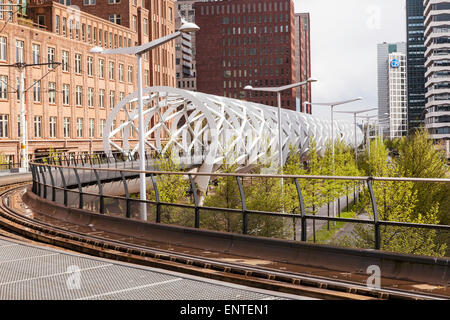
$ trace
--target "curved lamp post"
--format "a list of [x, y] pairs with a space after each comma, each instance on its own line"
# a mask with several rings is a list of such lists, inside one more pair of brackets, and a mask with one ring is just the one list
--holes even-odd
[[[282, 140], [281, 107], [281, 92], [287, 90], [302, 86], [309, 83], [316, 82], [318, 80], [310, 78], [306, 81], [292, 84], [279, 87], [261, 87], [255, 88], [249, 85], [243, 88], [245, 90], [256, 91], [273, 92], [277, 92], [278, 115], [278, 128], [279, 160], [279, 165], [282, 173], [283, 167], [282, 144]], [[283, 179], [281, 179], [281, 183], [283, 186]]]
[[145, 161], [145, 144], [144, 133], [143, 100], [142, 94], [143, 90], [142, 83], [142, 55], [147, 52], [172, 40], [178, 37], [184, 33], [195, 32], [201, 29], [195, 24], [182, 20], [182, 26], [176, 32], [139, 46], [104, 50], [103, 48], [97, 46], [90, 50], [91, 53], [108, 54], [132, 54], [137, 56], [137, 71], [138, 93], [138, 109], [139, 145], [139, 159], [140, 179], [140, 189], [141, 211], [141, 219], [145, 221], [147, 220], [146, 189], [146, 177], [144, 171], [146, 170]]

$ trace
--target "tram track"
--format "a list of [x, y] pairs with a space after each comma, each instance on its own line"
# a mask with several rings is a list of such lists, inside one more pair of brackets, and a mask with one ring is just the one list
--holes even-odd
[[24, 182], [5, 185], [0, 187], [0, 226], [7, 230], [10, 234], [50, 245], [56, 247], [104, 258], [180, 272], [212, 279], [269, 290], [321, 299], [366, 300], [438, 300], [449, 299], [447, 297], [423, 293], [381, 288], [373, 289], [356, 282], [332, 279], [324, 277], [314, 276], [262, 267], [222, 261], [221, 260], [140, 245], [114, 239], [104, 231], [99, 234], [91, 234], [70, 230], [70, 224], [63, 222], [48, 223], [27, 217], [9, 206], [7, 202], [12, 194], [22, 191], [29, 184]]

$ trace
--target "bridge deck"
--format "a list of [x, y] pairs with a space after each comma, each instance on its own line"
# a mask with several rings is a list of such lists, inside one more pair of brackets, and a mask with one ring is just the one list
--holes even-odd
[[91, 299], [98, 300], [220, 300], [277, 300], [292, 299], [292, 296], [209, 280], [152, 268], [132, 265], [49, 248], [36, 246], [0, 237], [0, 300], [87, 300]]

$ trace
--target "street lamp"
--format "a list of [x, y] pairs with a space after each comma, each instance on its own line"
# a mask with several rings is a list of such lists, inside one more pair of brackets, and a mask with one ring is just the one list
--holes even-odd
[[[278, 112], [278, 134], [279, 142], [278, 140], [279, 148], [279, 165], [282, 173], [283, 168], [282, 143], [282, 138], [281, 115], [281, 92], [287, 90], [302, 86], [303, 85], [314, 82], [317, 82], [317, 80], [311, 78], [306, 81], [293, 84], [287, 85], [280, 87], [264, 87], [254, 88], [248, 84], [243, 90], [259, 91], [272, 92], [277, 92]], [[283, 184], [283, 179], [281, 179], [281, 184]]]
[[[334, 176], [335, 172], [335, 157], [334, 126], [334, 114], [333, 110], [335, 106], [343, 105], [346, 104], [357, 101], [362, 100], [362, 99], [363, 98], [359, 97], [357, 98], [343, 101], [327, 103], [317, 103], [305, 102], [305, 104], [322, 106], [329, 106], [331, 111], [331, 128], [332, 150], [332, 173]], [[333, 216], [336, 217], [336, 210], [335, 201], [333, 201]]]
[[329, 106], [331, 111], [331, 129], [332, 149], [332, 169], [334, 175], [335, 164], [334, 161], [335, 156], [334, 133], [334, 113], [333, 109], [337, 106], [346, 104], [357, 101], [362, 100], [362, 99], [363, 98], [359, 97], [354, 99], [337, 102], [327, 103], [317, 103], [305, 102], [305, 104], [323, 106]]
[[367, 120], [367, 137], [366, 139], [367, 143], [368, 153], [369, 161], [371, 156], [370, 143], [370, 119], [372, 118], [379, 117], [376, 115], [371, 115], [373, 116], [366, 115], [368, 116], [363, 116], [359, 117]]
[[138, 93], [138, 113], [139, 141], [139, 158], [140, 180], [141, 219], [147, 221], [146, 192], [146, 176], [144, 171], [146, 170], [145, 163], [145, 148], [143, 106], [142, 67], [142, 55], [147, 52], [172, 40], [178, 37], [184, 33], [195, 32], [201, 29], [195, 24], [182, 20], [182, 25], [176, 32], [139, 46], [113, 49], [104, 50], [102, 47], [95, 47], [90, 50], [91, 53], [110, 54], [133, 54], [137, 56], [137, 71]]
[[373, 111], [378, 110], [378, 108], [373, 108], [373, 109], [357, 111], [336, 111], [336, 113], [347, 114], [353, 114], [354, 116], [354, 128], [355, 146], [355, 163], [357, 163], [358, 156], [357, 155], [358, 148], [357, 143], [357, 114]]

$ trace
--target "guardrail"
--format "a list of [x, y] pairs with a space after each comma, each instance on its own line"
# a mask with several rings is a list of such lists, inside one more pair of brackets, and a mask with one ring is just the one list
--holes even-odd
[[[145, 171], [149, 182], [148, 186], [154, 194], [154, 200], [146, 200], [147, 208], [150, 213], [149, 221], [160, 223], [165, 223], [170, 220], [171, 211], [166, 215], [168, 209], [178, 208], [182, 213], [184, 226], [202, 229], [202, 218], [215, 213], [232, 214], [239, 214], [241, 227], [238, 233], [249, 234], [249, 219], [258, 216], [263, 216], [277, 219], [292, 220], [294, 230], [300, 220], [300, 241], [308, 242], [307, 222], [320, 220], [324, 221], [363, 224], [373, 226], [374, 249], [381, 250], [381, 226], [417, 228], [448, 232], [450, 225], [441, 225], [419, 224], [404, 222], [384, 221], [380, 219], [373, 186], [374, 182], [384, 181], [442, 183], [450, 183], [450, 179], [400, 178], [378, 177], [307, 176], [287, 175], [264, 175], [220, 173], [202, 173]], [[113, 168], [104, 168], [101, 163], [90, 162], [85, 165], [71, 166], [70, 161], [66, 161], [67, 165], [60, 165], [40, 163], [30, 163], [33, 180], [32, 192], [42, 198], [56, 202], [65, 206], [93, 211], [97, 213], [136, 219], [140, 218], [140, 208], [141, 200], [133, 196], [132, 192], [141, 171], [130, 168], [133, 162], [116, 163]], [[373, 212], [373, 220], [312, 215], [307, 213], [300, 183], [301, 180], [316, 180], [324, 181], [331, 180], [352, 182], [361, 187], [362, 182], [367, 185]], [[248, 209], [244, 187], [245, 179], [261, 179], [262, 178], [291, 180], [295, 185], [298, 208], [298, 214], [260, 211]], [[196, 185], [193, 178], [197, 176], [228, 177], [233, 179], [238, 189], [242, 208], [229, 208], [209, 207], [201, 205]], [[193, 204], [181, 203], [169, 203], [161, 201], [157, 178], [165, 175], [183, 175], [189, 182], [189, 195]], [[296, 232], [293, 239], [296, 240]], [[163, 210], [165, 216], [163, 220]], [[252, 219], [253, 223], [257, 220]]]

